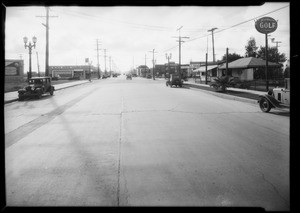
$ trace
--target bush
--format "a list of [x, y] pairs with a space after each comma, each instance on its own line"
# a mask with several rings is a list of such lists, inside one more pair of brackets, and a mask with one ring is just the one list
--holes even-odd
[[225, 92], [228, 86], [229, 87], [233, 87], [235, 85], [234, 81], [235, 80], [228, 77], [230, 76], [223, 76], [221, 77], [217, 77], [213, 80], [216, 80], [210, 84], [210, 87], [216, 88], [214, 89], [217, 91]]

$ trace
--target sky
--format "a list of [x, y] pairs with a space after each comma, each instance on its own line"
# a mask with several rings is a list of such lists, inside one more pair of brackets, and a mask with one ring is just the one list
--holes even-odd
[[[93, 7], [71, 6], [50, 6], [49, 21], [49, 66], [66, 65], [85, 65], [85, 59], [88, 57], [93, 66], [97, 66], [97, 40], [98, 42], [99, 64], [101, 70], [111, 70], [121, 72], [126, 72], [141, 65], [146, 65], [151, 68], [153, 59], [153, 49], [155, 64], [167, 64], [166, 54], [171, 55], [170, 61], [179, 63], [179, 46], [178, 37], [182, 35], [181, 52], [181, 64], [187, 64], [191, 61], [205, 61], [205, 56], [208, 52], [208, 61], [213, 61], [212, 34], [208, 30], [214, 28], [214, 39], [215, 59], [219, 61], [226, 52], [226, 48], [229, 48], [229, 53], [234, 53], [244, 56], [247, 43], [251, 36], [255, 39], [257, 47], [265, 46], [265, 35], [255, 30], [255, 20], [267, 16], [278, 20], [278, 27], [275, 32], [270, 34], [269, 46], [277, 46], [271, 42], [271, 37], [278, 41], [278, 51], [290, 58], [290, 11], [289, 2], [271, 2], [258, 6], [154, 6], [150, 7], [132, 6]], [[27, 36], [30, 42], [33, 36], [37, 37], [36, 47], [32, 54], [32, 71], [37, 71], [39, 63], [41, 73], [45, 71], [46, 33], [45, 22], [46, 11], [45, 7], [36, 5], [17, 7], [6, 7], [5, 28], [5, 59], [24, 59], [24, 72], [29, 70], [29, 51], [24, 46], [23, 37]]]

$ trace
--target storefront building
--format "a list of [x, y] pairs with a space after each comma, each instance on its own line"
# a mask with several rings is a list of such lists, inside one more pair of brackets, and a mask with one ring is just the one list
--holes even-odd
[[49, 66], [49, 72], [52, 77], [65, 78], [72, 78], [76, 77], [80, 79], [88, 79], [90, 74], [93, 76], [91, 77], [96, 77], [97, 75], [97, 68], [93, 66], [85, 65], [80, 65], [78, 66]]

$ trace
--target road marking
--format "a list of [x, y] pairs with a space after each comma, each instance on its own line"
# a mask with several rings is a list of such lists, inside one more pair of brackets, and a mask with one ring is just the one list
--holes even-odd
[[43, 115], [42, 115], [28, 123], [25, 124], [14, 130], [10, 132], [5, 135], [5, 149], [11, 146], [32, 132], [44, 125], [52, 120], [57, 116], [61, 114], [69, 108], [73, 106], [78, 102], [82, 100], [90, 95], [97, 90], [93, 90], [85, 93], [78, 97], [59, 107]]
[[117, 206], [121, 205], [120, 204], [120, 172], [121, 156], [121, 149], [122, 135], [123, 119], [124, 103], [124, 99], [122, 91], [121, 94], [121, 103], [120, 120], [120, 128], [119, 133], [120, 131], [119, 139], [118, 162], [118, 177], [117, 194]]

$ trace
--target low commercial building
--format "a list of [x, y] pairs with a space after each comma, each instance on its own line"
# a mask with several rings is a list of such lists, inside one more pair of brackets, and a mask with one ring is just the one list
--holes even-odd
[[98, 73], [97, 68], [93, 66], [85, 65], [75, 65], [71, 66], [49, 66], [49, 72], [52, 77], [67, 78], [79, 77], [81, 79], [88, 79], [90, 74], [91, 74], [91, 77], [97, 77]]
[[[232, 76], [230, 77], [236, 78], [242, 81], [250, 81], [254, 80], [254, 72], [258, 70], [257, 69], [266, 67], [266, 61], [262, 59], [253, 57], [248, 57], [244, 58], [241, 58], [236, 60], [229, 63], [228, 64], [228, 68], [227, 75]], [[226, 75], [226, 65], [225, 63], [218, 67], [218, 69], [222, 72], [220, 72], [222, 76]], [[273, 68], [277, 68], [282, 66], [281, 64], [270, 62], [268, 62], [268, 67]]]

